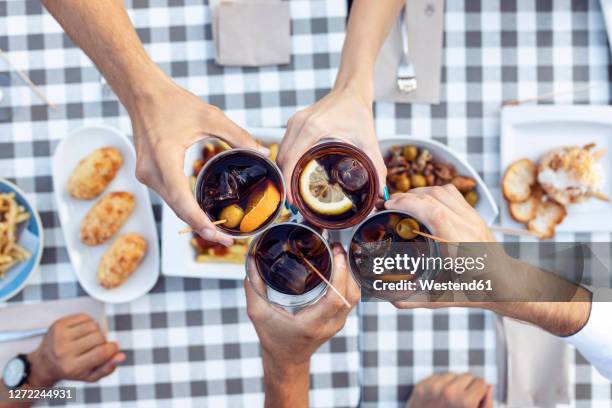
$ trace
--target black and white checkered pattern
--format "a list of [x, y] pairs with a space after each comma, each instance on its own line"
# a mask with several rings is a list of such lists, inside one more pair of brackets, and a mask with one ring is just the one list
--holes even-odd
[[[408, 135], [428, 137], [444, 142], [471, 162], [499, 197], [499, 111], [502, 100], [526, 97], [587, 83], [595, 86], [587, 92], [556, 98], [555, 103], [609, 104], [610, 100], [610, 56], [598, 1], [448, 0], [447, 4], [442, 99], [439, 106], [378, 104], [375, 109], [377, 130], [380, 135]], [[246, 316], [244, 295], [239, 282], [161, 277], [151, 294], [128, 305], [107, 306], [111, 336], [119, 341], [129, 357], [116, 374], [94, 385], [77, 384], [81, 405], [110, 407], [117, 406], [254, 406], [263, 401], [259, 353], [256, 336]], [[35, 200], [45, 227], [46, 244], [39, 275], [14, 301], [36, 301], [84, 295], [69, 264], [51, 190], [50, 157], [58, 141], [72, 129], [88, 123], [106, 123], [131, 133], [129, 118], [100, 78], [96, 69], [41, 6], [39, 0], [10, 0], [0, 2], [0, 46], [60, 107], [50, 111], [13, 75], [7, 87], [0, 63], [0, 85], [6, 96], [0, 104], [0, 174], [16, 181]], [[209, 11], [202, 0], [133, 0], [127, 2], [139, 34], [152, 58], [181, 84], [227, 112], [234, 120], [249, 126], [282, 126], [297, 108], [308, 106], [326, 93], [333, 82], [340, 57], [346, 13], [345, 0], [291, 0], [293, 59], [289, 66], [257, 68], [221, 68], [214, 64]], [[346, 328], [319, 351], [312, 362], [312, 406], [349, 406], [402, 407], [414, 383], [435, 371], [471, 371], [496, 384], [495, 342], [492, 315], [474, 310], [398, 311], [386, 303], [363, 303], [349, 319]], [[572, 373], [577, 406], [611, 407], [612, 387], [577, 354]], [[610, 241], [610, 233], [575, 237], [580, 240]], [[156, 198], [155, 212], [159, 221], [160, 207]]]

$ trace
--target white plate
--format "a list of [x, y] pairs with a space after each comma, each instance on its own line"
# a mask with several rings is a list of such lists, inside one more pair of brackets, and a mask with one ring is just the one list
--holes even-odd
[[[224, 263], [199, 263], [195, 261], [195, 252], [190, 243], [192, 235], [188, 234], [179, 235], [179, 231], [186, 227], [185, 223], [177, 217], [173, 210], [164, 203], [162, 213], [162, 274], [170, 276], [177, 276], [220, 279], [226, 279], [241, 280], [245, 278], [244, 264]], [[265, 143], [280, 143], [286, 129], [277, 128], [248, 128], [249, 133]], [[200, 153], [204, 142], [194, 144], [188, 149], [185, 156], [185, 174], [191, 177], [194, 161], [200, 157]]]
[[399, 138], [382, 138], [379, 143], [383, 157], [386, 156], [391, 146], [412, 144], [420, 148], [425, 148], [429, 150], [435, 160], [453, 165], [459, 174], [469, 176], [477, 181], [476, 191], [479, 197], [479, 200], [475, 208], [486, 223], [490, 226], [497, 217], [499, 210], [489, 190], [482, 179], [470, 164], [451, 150], [446, 146], [434, 140], [405, 137]]
[[[149, 292], [157, 281], [159, 274], [159, 260], [158, 237], [149, 194], [147, 188], [135, 179], [136, 156], [132, 143], [119, 130], [104, 126], [87, 126], [74, 131], [61, 141], [54, 153], [52, 167], [55, 199], [69, 257], [81, 285], [88, 294], [101, 301], [109, 303], [121, 303], [131, 301]], [[116, 236], [130, 232], [141, 234], [148, 241], [148, 249], [144, 259], [132, 276], [121, 286], [110, 290], [101, 287], [96, 280], [96, 271], [100, 257], [113, 241], [112, 239], [98, 246], [87, 246], [80, 242], [79, 233], [81, 221], [97, 200], [112, 191], [128, 191], [136, 197], [136, 208]], [[69, 176], [80, 160], [96, 149], [105, 146], [111, 146], [120, 150], [124, 159], [124, 163], [116, 177], [107, 188], [98, 198], [91, 200], [81, 200], [73, 198], [68, 194], [66, 186]]]
[[[507, 166], [516, 160], [525, 157], [537, 162], [540, 156], [548, 151], [558, 147], [570, 145], [584, 145], [592, 142], [596, 143], [598, 149], [608, 148], [609, 152], [602, 160], [606, 177], [602, 192], [612, 197], [612, 106], [596, 106], [548, 105], [546, 106], [529, 106], [507, 107], [502, 110], [501, 121], [501, 160], [500, 174], [503, 175]], [[593, 199], [583, 203], [567, 206], [568, 214], [564, 221], [557, 227], [557, 232], [579, 232], [612, 231], [612, 204]], [[501, 220], [503, 227], [522, 228], [523, 226], [512, 219], [508, 212], [507, 205], [504, 199]]]

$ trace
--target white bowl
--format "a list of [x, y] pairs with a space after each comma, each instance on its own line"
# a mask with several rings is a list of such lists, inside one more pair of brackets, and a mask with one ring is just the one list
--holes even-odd
[[480, 198], [475, 208], [483, 219], [489, 226], [493, 224], [499, 213], [498, 207], [485, 183], [471, 165], [465, 160], [460, 157], [446, 146], [438, 142], [433, 140], [405, 137], [402, 138], [382, 138], [379, 142], [381, 152], [384, 158], [392, 146], [397, 145], [406, 145], [410, 144], [421, 148], [425, 148], [429, 150], [433, 156], [433, 160], [453, 165], [459, 174], [471, 177], [477, 181], [476, 192]]
[[22, 290], [38, 269], [40, 262], [44, 245], [44, 230], [38, 213], [23, 191], [14, 184], [4, 179], [0, 179], [0, 193], [14, 192], [17, 203], [25, 208], [31, 216], [27, 222], [24, 230], [18, 240], [22, 245], [25, 238], [24, 234], [28, 234], [29, 245], [32, 255], [29, 259], [16, 265], [5, 273], [4, 278], [0, 278], [0, 301], [5, 301], [14, 296]]

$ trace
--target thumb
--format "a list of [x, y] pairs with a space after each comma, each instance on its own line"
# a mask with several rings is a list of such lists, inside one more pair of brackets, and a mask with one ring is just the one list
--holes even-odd
[[239, 126], [225, 115], [223, 112], [220, 111], [206, 118], [206, 123], [204, 123], [204, 127], [207, 134], [217, 137], [227, 142], [230, 146], [235, 147], [250, 148], [258, 151], [265, 155], [269, 155], [269, 150], [256, 141], [246, 130]]
[[184, 152], [177, 148], [166, 152], [166, 159], [158, 161], [160, 173], [163, 180], [163, 188], [160, 194], [165, 201], [175, 212], [177, 216], [193, 228], [202, 238], [228, 246], [233, 244], [232, 239], [221, 234], [208, 218], [198, 204], [190, 187], [188, 179], [183, 172]]

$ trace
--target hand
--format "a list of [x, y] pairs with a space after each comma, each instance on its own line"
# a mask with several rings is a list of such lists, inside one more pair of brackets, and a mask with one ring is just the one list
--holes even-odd
[[[322, 344], [342, 329], [352, 308], [358, 301], [360, 297], [360, 289], [349, 274], [345, 254], [341, 246], [337, 245], [333, 248], [334, 260], [334, 272], [331, 282], [351, 305], [350, 309], [335, 292], [329, 289], [319, 301], [294, 315], [279, 307], [273, 306], [256, 293], [251, 284], [256, 287], [259, 293], [265, 293], [265, 284], [261, 279], [256, 271], [249, 271], [250, 283], [246, 280], [244, 284], [246, 293], [248, 314], [254, 325], [261, 343], [265, 358], [274, 363], [278, 367], [286, 367], [297, 366], [309, 362], [311, 356]], [[248, 268], [257, 268], [252, 262]]]
[[222, 111], [216, 107], [205, 103], [195, 95], [168, 81], [160, 86], [163, 90], [135, 104], [128, 105], [132, 122], [137, 158], [136, 177], [142, 182], [156, 191], [176, 213], [180, 218], [197, 231], [202, 238], [230, 246], [233, 241], [219, 233], [197, 203], [187, 178], [184, 173], [184, 156], [187, 148], [198, 141], [211, 136], [217, 137], [224, 140], [232, 146], [254, 148], [264, 151], [248, 133], [226, 117]]
[[76, 314], [57, 320], [49, 329], [38, 348], [27, 356], [28, 360], [31, 364], [31, 373], [28, 384], [33, 387], [50, 387], [60, 380], [76, 380], [90, 382], [94, 382], [112, 373], [118, 364], [125, 360], [125, 354], [120, 352], [116, 342], [108, 342], [98, 326], [88, 314]]
[[[370, 157], [378, 173], [380, 189], [379, 193], [382, 197], [383, 188], [386, 184], [386, 168], [378, 144], [374, 127], [371, 96], [364, 96], [351, 87], [344, 87], [340, 89], [334, 89], [330, 93], [313, 105], [294, 114], [288, 121], [286, 133], [280, 146], [277, 161], [283, 173], [286, 185], [290, 187], [293, 170], [301, 156], [321, 139], [332, 137], [342, 140], [359, 148]], [[287, 191], [287, 198], [289, 202], [294, 203], [291, 191]]]
[[413, 189], [406, 193], [394, 194], [391, 199], [385, 202], [385, 208], [406, 211], [428, 227], [434, 235], [454, 243], [477, 242], [492, 242], [496, 241], [490, 230], [474, 208], [469, 205], [455, 186], [450, 184], [443, 186], [426, 187]]
[[[490, 294], [493, 300], [485, 302], [468, 301], [464, 302], [392, 302], [395, 306], [402, 309], [425, 308], [462, 307], [482, 308], [509, 317], [532, 323], [557, 336], [566, 336], [576, 333], [587, 323], [590, 312], [592, 294], [587, 290], [579, 286], [573, 285], [572, 298], [565, 302], [527, 302], [505, 301], [513, 298], [512, 291], [521, 289], [517, 282], [527, 282], [534, 277], [536, 273], [542, 276], [539, 281], [542, 286], [544, 282], [549, 282], [546, 286], [553, 288], [568, 286], [567, 282], [537, 268], [506, 255], [501, 245], [494, 244], [495, 238], [484, 222], [453, 185], [440, 186], [414, 189], [407, 193], [395, 194], [385, 204], [386, 208], [406, 211], [428, 226], [434, 235], [455, 243], [478, 242], [492, 243], [486, 246], [488, 252], [495, 254], [489, 258], [497, 260], [494, 264], [487, 266], [487, 270], [497, 289]], [[508, 275], [507, 271], [513, 271], [513, 275]], [[495, 301], [496, 296], [502, 298]]]
[[487, 384], [484, 380], [475, 377], [469, 373], [459, 375], [451, 373], [436, 374], [418, 383], [415, 387], [410, 398], [405, 405], [409, 408], [493, 408], [492, 386]]

